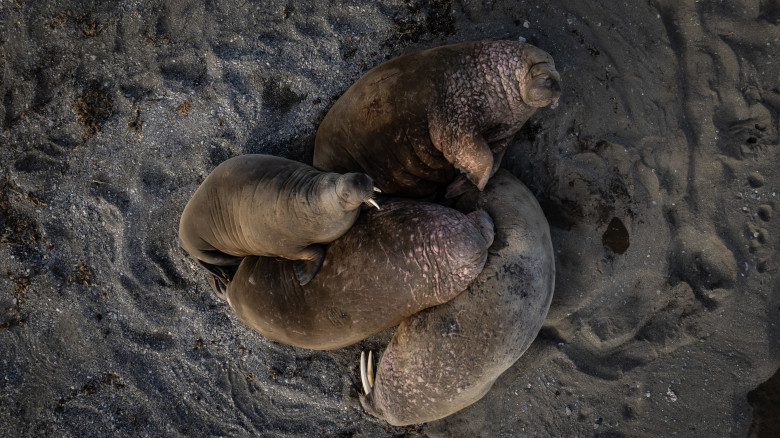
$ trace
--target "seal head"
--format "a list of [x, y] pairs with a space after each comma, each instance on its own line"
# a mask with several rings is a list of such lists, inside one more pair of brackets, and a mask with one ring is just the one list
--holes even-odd
[[335, 189], [344, 211], [353, 211], [358, 208], [364, 203], [368, 203], [374, 196], [374, 188], [372, 179], [367, 175], [363, 173], [349, 173], [340, 176], [337, 180], [335, 185]]
[[556, 106], [561, 96], [560, 75], [555, 69], [554, 61], [550, 55], [534, 47], [526, 49], [529, 59], [526, 63], [532, 63], [528, 70], [520, 69], [515, 70], [515, 74], [520, 85], [521, 95], [524, 102], [528, 105], [534, 107], [543, 107], [551, 105]]

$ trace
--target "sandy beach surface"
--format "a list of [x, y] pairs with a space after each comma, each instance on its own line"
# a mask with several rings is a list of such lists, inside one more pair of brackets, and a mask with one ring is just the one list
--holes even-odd
[[[773, 436], [778, 431], [780, 344], [780, 177], [780, 5], [771, 0], [713, 1], [387, 1], [154, 0], [142, 1], [1, 0], [0, 15], [0, 436], [71, 437], [167, 436], [357, 437], [688, 436], [724, 437]], [[359, 404], [358, 358], [362, 349], [382, 350], [394, 332], [390, 329], [350, 347], [323, 353], [270, 342], [243, 325], [210, 289], [203, 274], [177, 244], [176, 233], [181, 210], [206, 175], [227, 157], [262, 152], [310, 163], [317, 126], [337, 98], [367, 70], [398, 54], [460, 41], [520, 38], [553, 54], [564, 91], [558, 107], [540, 109], [516, 136], [503, 163], [535, 193], [551, 226], [557, 273], [554, 300], [543, 329], [528, 351], [479, 402], [441, 421], [404, 428], [395, 428], [366, 414]]]

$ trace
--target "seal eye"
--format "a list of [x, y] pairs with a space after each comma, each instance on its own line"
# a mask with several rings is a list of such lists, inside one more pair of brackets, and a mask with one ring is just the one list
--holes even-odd
[[543, 75], [549, 76], [548, 72], [548, 68], [546, 64], [544, 63], [534, 65], [531, 69], [531, 79], [535, 79]]

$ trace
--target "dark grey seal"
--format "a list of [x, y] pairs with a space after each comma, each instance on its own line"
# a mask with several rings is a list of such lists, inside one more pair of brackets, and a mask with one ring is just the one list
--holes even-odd
[[481, 193], [475, 190], [463, 195], [456, 206], [462, 210], [484, 209], [494, 219], [495, 235], [484, 269], [466, 291], [444, 304], [421, 311], [403, 322], [380, 358], [373, 388], [367, 396], [361, 398], [361, 402], [367, 412], [397, 426], [433, 421], [449, 415], [472, 404], [485, 395], [498, 377], [518, 360], [536, 336], [545, 318], [552, 299], [554, 284], [554, 259], [548, 224], [535, 198], [525, 186], [507, 171], [500, 170]]

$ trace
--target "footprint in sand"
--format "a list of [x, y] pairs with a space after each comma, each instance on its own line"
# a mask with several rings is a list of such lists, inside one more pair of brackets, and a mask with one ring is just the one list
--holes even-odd
[[769, 222], [770, 221], [772, 216], [773, 210], [771, 205], [764, 204], [758, 207], [757, 214], [760, 219], [765, 222]]
[[717, 236], [703, 233], [690, 226], [684, 225], [678, 229], [678, 233], [672, 245], [672, 266], [678, 278], [692, 285], [702, 285], [708, 289], [727, 287], [733, 284], [737, 274], [736, 262], [733, 254]]

